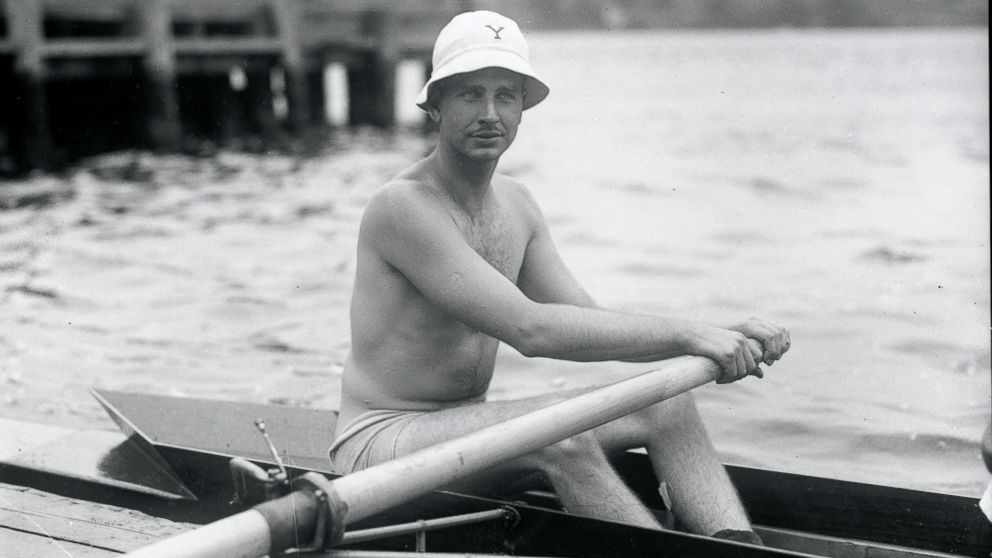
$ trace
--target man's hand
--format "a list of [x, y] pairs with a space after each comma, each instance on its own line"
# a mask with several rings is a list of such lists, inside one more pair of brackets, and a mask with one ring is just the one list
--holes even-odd
[[763, 350], [763, 357], [756, 357], [767, 365], [771, 365], [782, 357], [789, 349], [791, 345], [790, 335], [787, 330], [768, 321], [758, 318], [750, 318], [742, 324], [731, 326], [730, 329], [739, 332], [745, 336], [761, 343]]
[[686, 353], [711, 358], [723, 369], [724, 375], [716, 382], [720, 384], [733, 382], [742, 379], [748, 375], [764, 376], [758, 365], [763, 356], [754, 343], [749, 342], [748, 337], [742, 332], [718, 327], [701, 325], [697, 327], [690, 328], [687, 334]]

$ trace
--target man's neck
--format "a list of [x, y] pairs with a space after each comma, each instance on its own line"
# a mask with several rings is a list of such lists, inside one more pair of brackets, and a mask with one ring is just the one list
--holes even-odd
[[441, 185], [454, 200], [466, 210], [471, 212], [480, 209], [484, 203], [491, 189], [491, 182], [498, 160], [486, 161], [473, 160], [439, 147], [432, 156], [434, 170], [439, 179]]

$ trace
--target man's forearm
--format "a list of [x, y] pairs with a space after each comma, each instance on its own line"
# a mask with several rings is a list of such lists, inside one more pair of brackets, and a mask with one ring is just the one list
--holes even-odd
[[534, 303], [517, 309], [514, 320], [503, 330], [514, 332], [507, 338], [496, 335], [527, 356], [587, 362], [617, 360], [636, 362], [648, 362], [681, 355], [703, 356], [713, 360], [725, 371], [719, 383], [738, 381], [753, 372], [760, 376], [758, 365], [762, 361], [769, 365], [779, 358], [789, 347], [788, 331], [763, 320], [751, 318], [738, 330], [722, 328], [697, 322], [566, 305]]
[[690, 321], [627, 313], [597, 308], [593, 309], [560, 304], [541, 304], [533, 316], [528, 317], [527, 338], [519, 343], [518, 350], [528, 355], [576, 361], [599, 361], [620, 360], [632, 362], [650, 362], [692, 353], [693, 331], [705, 325]]

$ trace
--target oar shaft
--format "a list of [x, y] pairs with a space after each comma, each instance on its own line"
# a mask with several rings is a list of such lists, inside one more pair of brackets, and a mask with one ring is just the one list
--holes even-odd
[[666, 363], [664, 367], [578, 396], [456, 439], [433, 446], [383, 464], [345, 476], [333, 482], [338, 495], [347, 505], [346, 525], [352, 523], [448, 484], [475, 474], [502, 462], [514, 459], [591, 429], [719, 378], [723, 372], [711, 359], [683, 357]]
[[262, 514], [255, 510], [251, 509], [176, 536], [165, 539], [127, 554], [130, 558], [163, 558], [167, 557], [202, 558], [256, 558], [269, 554], [271, 543], [271, 531], [266, 519]]
[[319, 509], [322, 504], [308, 490], [298, 490], [288, 495], [262, 504], [254, 508], [136, 550], [126, 555], [133, 558], [255, 558], [267, 555], [276, 550], [304, 546], [313, 540]]

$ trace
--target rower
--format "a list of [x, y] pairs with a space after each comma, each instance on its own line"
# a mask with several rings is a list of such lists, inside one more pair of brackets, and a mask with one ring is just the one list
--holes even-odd
[[[581, 361], [653, 362], [682, 355], [705, 356], [723, 368], [722, 384], [761, 374], [759, 364], [772, 365], [790, 348], [789, 331], [769, 321], [753, 318], [720, 327], [693, 321], [602, 308], [578, 282], [559, 255], [544, 215], [525, 185], [495, 171], [500, 158], [513, 143], [524, 113], [545, 100], [550, 90], [530, 65], [528, 46], [516, 22], [492, 11], [460, 13], [440, 33], [434, 46], [432, 75], [415, 102], [438, 126], [437, 146], [432, 153], [397, 175], [373, 195], [362, 218], [351, 312], [352, 347], [343, 373], [341, 414], [330, 454], [334, 470], [345, 475], [502, 422], [588, 391], [565, 391], [517, 401], [485, 401], [500, 343], [508, 344], [526, 356]], [[623, 483], [609, 463], [609, 457], [633, 447], [645, 447], [658, 478], [664, 481], [675, 514], [684, 526], [697, 533], [759, 544], [737, 494], [709, 440], [691, 396], [686, 393], [585, 433], [502, 464], [447, 489], [493, 495], [527, 477], [546, 477], [569, 512], [660, 529], [654, 516]]]

